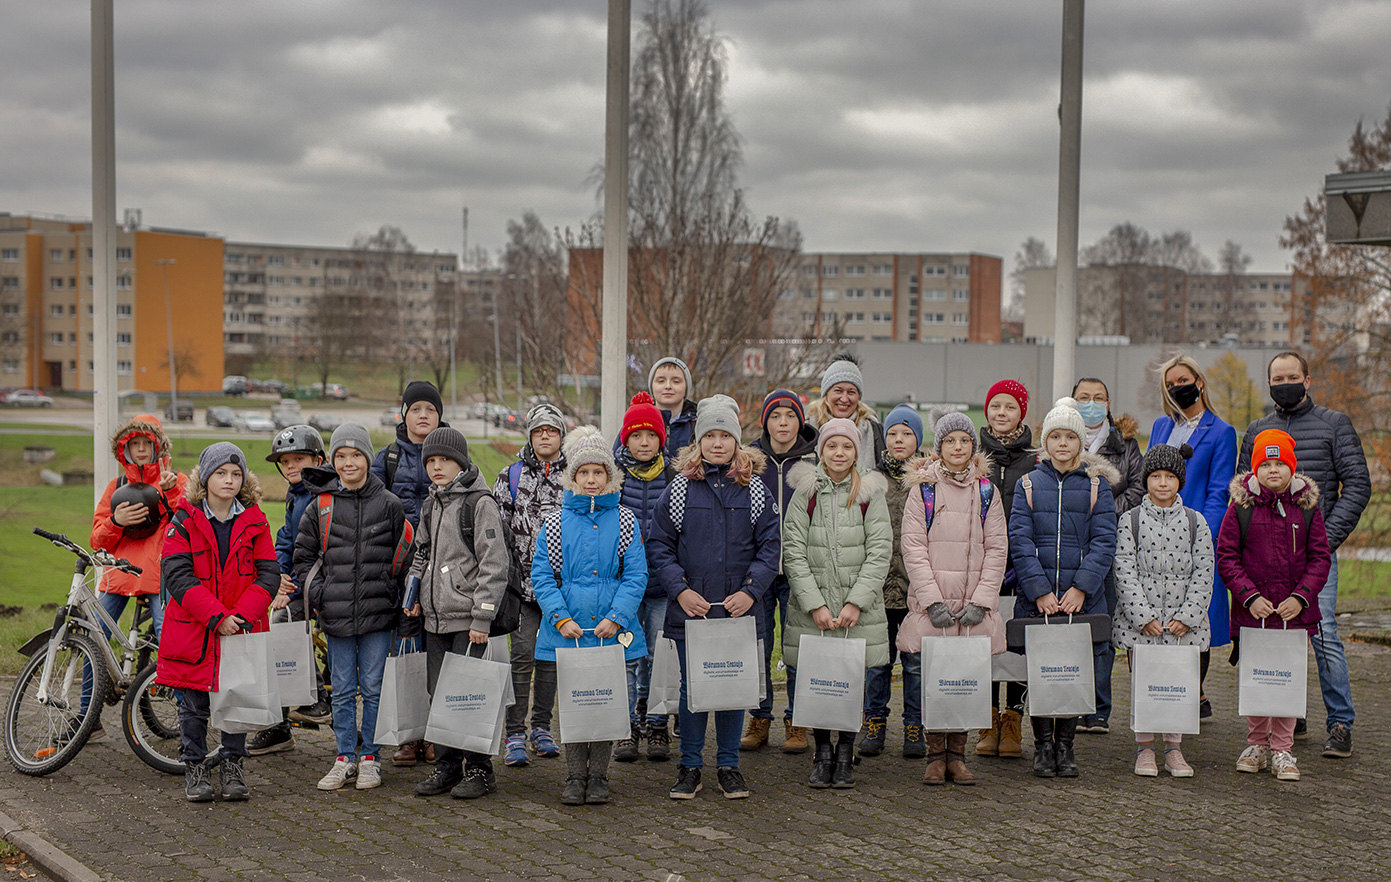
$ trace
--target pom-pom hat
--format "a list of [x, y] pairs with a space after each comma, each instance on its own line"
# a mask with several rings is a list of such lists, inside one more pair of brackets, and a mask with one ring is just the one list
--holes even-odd
[[1081, 438], [1085, 435], [1085, 421], [1078, 410], [1076, 401], [1070, 397], [1064, 397], [1057, 400], [1054, 406], [1044, 418], [1040, 433], [1040, 441], [1044, 443], [1052, 432], [1059, 429], [1070, 431]]
[[664, 419], [661, 412], [655, 405], [654, 399], [649, 393], [640, 391], [632, 398], [630, 406], [624, 414], [619, 437], [620, 444], [626, 445], [629, 437], [633, 432], [643, 429], [653, 431], [658, 437], [659, 443], [663, 448], [666, 443], [667, 433]]

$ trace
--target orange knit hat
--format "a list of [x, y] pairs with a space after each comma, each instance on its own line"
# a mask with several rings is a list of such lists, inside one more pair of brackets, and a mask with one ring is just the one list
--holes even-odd
[[1298, 467], [1294, 449], [1296, 441], [1286, 432], [1276, 429], [1270, 429], [1261, 432], [1255, 437], [1251, 462], [1253, 472], [1259, 468], [1262, 463], [1269, 459], [1278, 459], [1288, 465], [1292, 472]]

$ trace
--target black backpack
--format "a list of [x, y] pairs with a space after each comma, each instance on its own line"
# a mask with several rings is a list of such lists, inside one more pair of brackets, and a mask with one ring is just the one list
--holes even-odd
[[[509, 555], [509, 565], [506, 589], [490, 628], [490, 636], [499, 636], [512, 633], [519, 628], [521, 608], [524, 595], [524, 581], [521, 564], [521, 558], [517, 550], [515, 537], [507, 520], [501, 516], [499, 505], [499, 518], [503, 539]], [[466, 492], [459, 510], [459, 521], [460, 531], [465, 542], [477, 557], [474, 522], [476, 506], [480, 495], [485, 496], [497, 503], [489, 489], [474, 489]]]

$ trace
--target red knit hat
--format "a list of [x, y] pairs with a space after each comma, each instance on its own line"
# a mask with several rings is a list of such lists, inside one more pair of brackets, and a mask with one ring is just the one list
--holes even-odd
[[651, 430], [657, 434], [661, 446], [665, 447], [667, 434], [664, 420], [661, 411], [657, 408], [651, 395], [644, 391], [640, 391], [631, 399], [631, 405], [624, 414], [620, 435], [620, 443], [625, 445], [631, 433], [641, 429]]
[[1256, 471], [1262, 463], [1269, 459], [1277, 459], [1283, 461], [1294, 472], [1297, 467], [1297, 460], [1294, 452], [1295, 440], [1286, 432], [1276, 429], [1269, 429], [1261, 432], [1255, 437], [1251, 458], [1252, 472]]
[[1023, 384], [1011, 379], [1005, 379], [997, 382], [990, 387], [985, 399], [985, 406], [987, 410], [991, 400], [998, 394], [1006, 394], [1014, 398], [1020, 406], [1021, 412], [1021, 420], [1027, 415], [1028, 401], [1028, 394]]

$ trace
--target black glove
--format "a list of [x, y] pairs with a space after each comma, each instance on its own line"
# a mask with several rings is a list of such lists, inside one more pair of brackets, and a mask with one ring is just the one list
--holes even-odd
[[926, 611], [929, 618], [933, 626], [944, 629], [955, 624], [956, 619], [945, 603], [938, 602], [930, 605]]
[[968, 604], [959, 615], [956, 622], [961, 626], [967, 628], [976, 626], [982, 623], [988, 610], [976, 604]]

